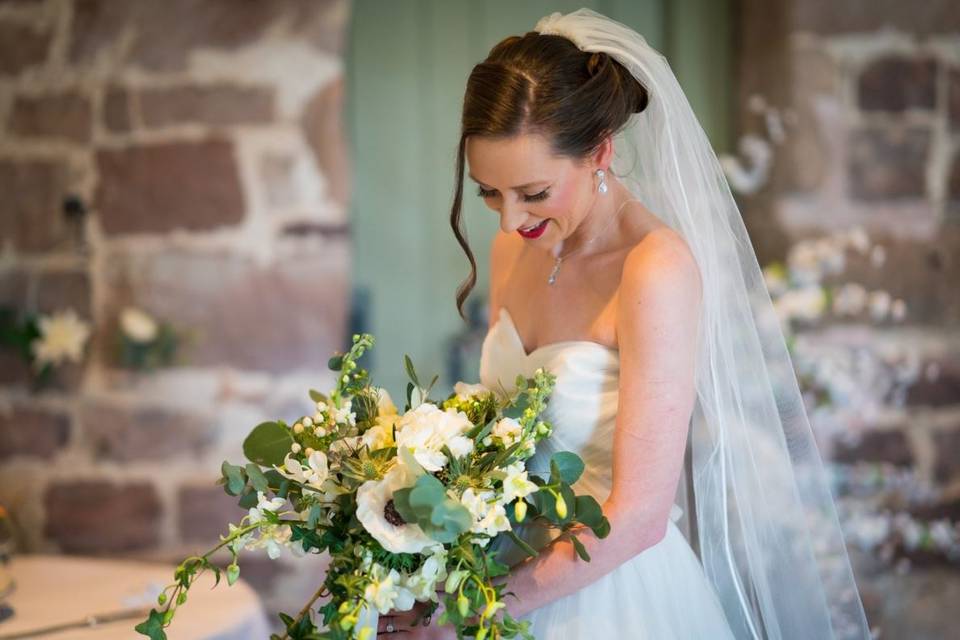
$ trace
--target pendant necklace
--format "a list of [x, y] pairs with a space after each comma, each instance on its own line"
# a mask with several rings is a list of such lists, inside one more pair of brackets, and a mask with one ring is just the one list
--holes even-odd
[[587, 246], [603, 235], [609, 228], [617, 218], [625, 205], [629, 202], [637, 201], [628, 199], [623, 202], [601, 233], [569, 252], [563, 255], [555, 257], [555, 262], [551, 272], [547, 280], [548, 284], [553, 285], [556, 281], [561, 266], [562, 260], [579, 251]]

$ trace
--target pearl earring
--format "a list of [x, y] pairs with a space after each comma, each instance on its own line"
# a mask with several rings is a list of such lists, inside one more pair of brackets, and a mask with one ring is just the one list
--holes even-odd
[[601, 169], [597, 169], [595, 173], [599, 178], [600, 181], [598, 187], [598, 191], [601, 193], [606, 193], [608, 189], [607, 185], [605, 181], [605, 171]]

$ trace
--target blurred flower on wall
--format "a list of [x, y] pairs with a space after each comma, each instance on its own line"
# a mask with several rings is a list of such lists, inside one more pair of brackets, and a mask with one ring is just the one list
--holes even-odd
[[177, 358], [178, 350], [184, 340], [183, 332], [178, 332], [170, 323], [159, 320], [141, 308], [129, 306], [122, 309], [119, 315], [119, 362], [125, 368], [137, 370], [150, 370], [174, 364]]
[[79, 364], [83, 361], [85, 348], [91, 333], [90, 324], [79, 317], [74, 309], [68, 308], [55, 311], [49, 314], [21, 314], [13, 307], [0, 308], [0, 347], [14, 351], [31, 365], [37, 387], [41, 387], [49, 381], [55, 370], [70, 362]]

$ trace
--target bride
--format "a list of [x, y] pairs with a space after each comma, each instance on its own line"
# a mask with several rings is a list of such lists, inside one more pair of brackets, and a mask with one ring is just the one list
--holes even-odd
[[[527, 467], [540, 472], [554, 450], [576, 451], [587, 467], [574, 489], [597, 497], [611, 523], [611, 533], [601, 541], [585, 530], [580, 536], [592, 561], [579, 560], [569, 540], [527, 522], [520, 533], [543, 550], [529, 559], [508, 543], [497, 550], [511, 566], [507, 612], [530, 623], [530, 633], [542, 640], [585, 638], [719, 639], [738, 638], [870, 638], [870, 634], [790, 360], [748, 236], [712, 149], [664, 58], [628, 27], [587, 9], [543, 17], [531, 32], [502, 40], [470, 74], [464, 98], [452, 227], [473, 268], [456, 296], [459, 309], [476, 281], [476, 264], [460, 223], [465, 165], [485, 205], [499, 216], [500, 231], [492, 243], [490, 273], [490, 327], [482, 346], [480, 379], [488, 388], [509, 390], [515, 377], [543, 367], [556, 374], [556, 386], [545, 415], [554, 429]], [[404, 631], [412, 638], [450, 638], [453, 632], [437, 625], [410, 627], [410, 612], [381, 617], [378, 635]], [[689, 442], [689, 482], [683, 459]]]

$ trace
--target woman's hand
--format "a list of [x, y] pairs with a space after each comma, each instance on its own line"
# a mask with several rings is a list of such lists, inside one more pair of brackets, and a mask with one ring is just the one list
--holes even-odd
[[439, 592], [440, 600], [440, 604], [431, 616], [430, 624], [426, 626], [417, 626], [410, 629], [409, 633], [404, 634], [403, 640], [456, 640], [456, 633], [451, 625], [440, 625], [438, 620], [444, 610], [443, 601], [444, 594]]

